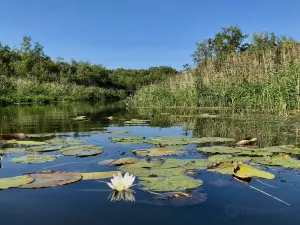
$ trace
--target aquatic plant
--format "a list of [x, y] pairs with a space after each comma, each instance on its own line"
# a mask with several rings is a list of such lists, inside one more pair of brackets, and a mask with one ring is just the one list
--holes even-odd
[[111, 180], [111, 183], [107, 183], [110, 188], [117, 191], [123, 191], [129, 189], [132, 185], [135, 179], [135, 176], [131, 175], [127, 172], [127, 174], [126, 172], [123, 178], [121, 173], [118, 173], [116, 176], [115, 174]]

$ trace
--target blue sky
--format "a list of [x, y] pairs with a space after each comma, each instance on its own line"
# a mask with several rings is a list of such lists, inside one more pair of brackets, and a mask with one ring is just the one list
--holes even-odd
[[287, 35], [300, 40], [300, 0], [255, 0], [249, 1], [231, 0], [227, 1], [219, 0], [95, 0], [1, 0], [0, 5], [1, 10], [0, 17], [0, 42], [18, 47], [23, 35], [31, 35], [34, 41], [39, 41], [45, 48], [46, 54], [52, 57], [60, 56], [68, 60], [72, 59], [84, 60], [98, 64], [102, 64], [110, 68], [146, 68], [151, 66], [166, 65], [181, 69], [183, 64], [192, 62], [191, 55], [195, 49], [195, 43], [212, 36], [219, 31], [222, 26], [239, 25], [245, 33], [265, 30]]

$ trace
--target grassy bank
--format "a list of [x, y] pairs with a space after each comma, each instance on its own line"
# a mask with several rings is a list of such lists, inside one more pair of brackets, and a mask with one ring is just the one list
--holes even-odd
[[171, 78], [167, 81], [138, 90], [132, 101], [133, 106], [150, 106], [157, 107], [180, 106], [225, 107], [231, 107], [234, 109], [242, 109], [270, 111], [290, 109], [300, 109], [300, 48], [299, 44], [288, 46], [281, 46], [265, 49], [258, 51], [247, 51], [236, 54], [231, 54], [221, 58], [208, 60], [199, 64], [197, 68], [187, 73], [178, 75], [174, 78]]
[[44, 82], [42, 83], [35, 79], [14, 78], [10, 78], [2, 77], [0, 83], [0, 105], [22, 104], [33, 103], [47, 103], [61, 101], [115, 101], [124, 99], [126, 96], [126, 92], [123, 90], [119, 90], [107, 89], [99, 87], [93, 86], [86, 86], [69, 83], [49, 82]]

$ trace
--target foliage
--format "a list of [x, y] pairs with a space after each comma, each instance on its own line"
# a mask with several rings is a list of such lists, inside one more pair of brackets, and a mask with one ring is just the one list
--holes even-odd
[[175, 69], [165, 66], [136, 70], [123, 68], [110, 70], [100, 64], [92, 64], [86, 61], [81, 61], [71, 60], [71, 62], [66, 62], [59, 56], [55, 61], [44, 53], [44, 47], [38, 42], [32, 43], [32, 38], [28, 36], [24, 36], [19, 49], [13, 49], [6, 45], [0, 44], [0, 104], [5, 105], [17, 103], [45, 103], [59, 101], [95, 101], [118, 100], [126, 98], [127, 95], [132, 93], [142, 86], [158, 82], [174, 74], [178, 73]]

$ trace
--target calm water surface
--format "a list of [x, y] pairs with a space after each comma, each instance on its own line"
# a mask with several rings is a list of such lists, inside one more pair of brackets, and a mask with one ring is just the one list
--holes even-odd
[[[300, 172], [296, 170], [290, 170], [279, 167], [263, 167], [277, 176], [274, 180], [262, 180], [266, 185], [254, 179], [247, 185], [237, 181], [230, 175], [211, 173], [203, 170], [193, 177], [203, 179], [203, 185], [196, 191], [206, 196], [194, 201], [187, 201], [175, 204], [168, 200], [162, 201], [156, 200], [154, 195], [141, 190], [135, 185], [135, 202], [117, 201], [110, 201], [111, 191], [107, 185], [94, 180], [80, 181], [69, 185], [40, 189], [20, 189], [16, 188], [0, 191], [0, 211], [1, 225], [19, 225], [23, 224], [40, 225], [64, 225], [103, 224], [107, 225], [124, 224], [141, 224], [145, 225], [162, 224], [229, 224], [261, 225], [272, 224], [300, 224]], [[33, 164], [21, 164], [9, 162], [12, 157], [20, 156], [20, 154], [11, 154], [4, 156], [0, 173], [0, 177], [6, 177], [15, 176], [30, 172], [50, 169], [54, 170], [84, 172], [108, 171], [113, 169], [98, 164], [101, 160], [133, 156], [130, 151], [141, 148], [150, 148], [149, 143], [124, 145], [113, 143], [107, 138], [125, 134], [112, 134], [100, 133], [105, 129], [124, 129], [133, 131], [129, 135], [140, 135], [148, 138], [156, 136], [221, 137], [228, 137], [237, 140], [247, 137], [258, 137], [260, 146], [269, 146], [283, 144], [298, 144], [297, 127], [300, 127], [300, 122], [297, 117], [287, 117], [283, 118], [269, 115], [244, 115], [212, 111], [208, 113], [221, 115], [217, 118], [200, 118], [195, 115], [206, 112], [198, 109], [122, 109], [117, 107], [85, 104], [61, 104], [57, 105], [10, 107], [0, 109], [0, 133], [4, 134], [13, 133], [24, 133], [28, 134], [56, 132], [70, 132], [69, 137], [74, 137], [86, 141], [86, 143], [105, 147], [103, 153], [96, 156], [81, 158], [63, 156], [52, 162]], [[187, 153], [182, 158], [195, 158], [206, 157], [195, 151], [197, 145], [191, 144], [186, 147]], [[151, 120], [148, 125], [124, 126], [124, 121], [133, 118]], [[251, 188], [250, 185], [279, 198], [290, 204], [288, 206]], [[79, 115], [84, 115], [88, 117], [89, 121], [75, 121], [69, 119]], [[107, 116], [113, 116], [113, 120], [108, 120]], [[45, 154], [58, 154], [54, 152]]]

